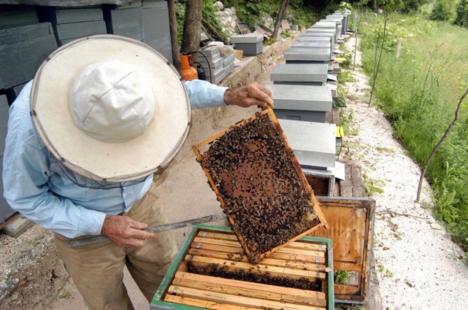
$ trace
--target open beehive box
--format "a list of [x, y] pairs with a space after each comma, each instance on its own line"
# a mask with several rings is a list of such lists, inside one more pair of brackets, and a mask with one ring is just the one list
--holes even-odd
[[332, 241], [330, 239], [315, 237], [304, 237], [287, 245], [276, 252], [269, 254], [255, 266], [249, 263], [236, 237], [228, 227], [196, 225], [170, 266], [151, 302], [151, 309], [290, 309], [307, 310], [320, 309], [334, 309]]
[[366, 302], [367, 298], [369, 270], [369, 258], [372, 245], [372, 237], [375, 206], [375, 201], [369, 198], [340, 198], [318, 197], [323, 212], [328, 220], [328, 229], [319, 229], [311, 233], [312, 236], [318, 236], [332, 239], [333, 243], [333, 254], [335, 274], [335, 295], [338, 302], [362, 303]]
[[299, 239], [326, 223], [313, 192], [272, 110], [268, 109], [248, 118], [194, 146], [194, 151], [222, 208], [250, 263], [259, 262], [267, 253], [274, 252], [289, 242]]

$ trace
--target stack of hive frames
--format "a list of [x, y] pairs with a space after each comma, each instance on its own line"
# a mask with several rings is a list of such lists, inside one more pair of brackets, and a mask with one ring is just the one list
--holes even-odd
[[326, 223], [312, 190], [306, 179], [298, 161], [288, 144], [277, 119], [272, 110], [268, 109], [236, 124], [227, 130], [219, 133], [194, 146], [194, 151], [220, 203], [250, 262], [255, 263], [262, 259], [265, 254], [277, 250], [284, 244], [294, 241]]
[[282, 248], [280, 252], [270, 254], [257, 265], [249, 264], [236, 237], [229, 228], [203, 225], [197, 225], [183, 245], [176, 258], [172, 263], [155, 295], [151, 304], [151, 309], [184, 309], [188, 306], [209, 309], [334, 309], [334, 303], [331, 240], [323, 238], [305, 237]]
[[318, 236], [332, 239], [333, 243], [334, 269], [336, 271], [346, 272], [349, 279], [344, 283], [335, 283], [335, 294], [337, 301], [349, 303], [363, 303], [367, 301], [369, 282], [369, 259], [372, 246], [372, 239], [375, 208], [375, 200], [365, 197], [318, 197], [323, 211], [328, 220], [328, 229], [318, 229], [310, 234], [313, 236]]

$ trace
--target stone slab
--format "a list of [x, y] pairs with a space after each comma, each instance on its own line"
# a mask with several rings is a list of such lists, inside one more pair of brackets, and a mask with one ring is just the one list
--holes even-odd
[[333, 124], [319, 123], [280, 119], [279, 122], [286, 136], [289, 143], [302, 166], [310, 168], [327, 168], [334, 167], [335, 163], [335, 154], [336, 150], [335, 145], [335, 136], [336, 126]]
[[36, 70], [45, 58], [58, 46], [50, 23], [41, 23], [32, 25], [13, 27], [5, 29], [0, 29], [0, 89], [7, 89], [26, 82], [32, 79]]
[[268, 86], [271, 91], [275, 105], [275, 109], [299, 110], [302, 111], [319, 111], [328, 112], [332, 110], [332, 97], [330, 89], [325, 86], [296, 85], [273, 84]]
[[328, 48], [316, 48], [312, 49], [304, 48], [289, 48], [285, 53], [285, 57], [286, 61], [292, 60], [293, 61], [309, 61], [324, 62], [328, 62], [331, 58], [331, 50]]
[[264, 37], [263, 34], [250, 33], [250, 34], [235, 35], [231, 37], [231, 43], [254, 43], [263, 42]]
[[314, 82], [325, 83], [327, 79], [328, 69], [328, 64], [279, 64], [272, 70], [271, 78], [273, 82]]

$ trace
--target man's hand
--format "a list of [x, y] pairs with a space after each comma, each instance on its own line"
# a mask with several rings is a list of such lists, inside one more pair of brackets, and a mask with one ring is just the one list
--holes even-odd
[[151, 239], [155, 237], [155, 234], [143, 230], [149, 225], [136, 221], [129, 217], [124, 215], [122, 216], [117, 215], [115, 216], [106, 216], [103, 224], [101, 233], [106, 236], [111, 240], [117, 245], [121, 247], [139, 247], [143, 246], [146, 239]]
[[236, 105], [242, 107], [248, 107], [256, 105], [262, 108], [273, 108], [273, 103], [272, 94], [270, 90], [263, 86], [257, 83], [252, 83], [252, 84], [234, 89], [229, 89], [225, 92], [224, 97], [225, 103], [228, 105]]

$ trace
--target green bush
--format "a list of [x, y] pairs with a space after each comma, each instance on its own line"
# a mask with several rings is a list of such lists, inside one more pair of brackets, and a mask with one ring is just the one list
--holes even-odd
[[[468, 49], [468, 31], [445, 23], [428, 21], [422, 17], [395, 14], [390, 16], [387, 41], [382, 57], [380, 71], [375, 91], [377, 103], [395, 128], [395, 134], [401, 141], [414, 159], [421, 165], [425, 160], [453, 117], [458, 98], [468, 84], [466, 53]], [[465, 105], [462, 111], [460, 120], [433, 160], [428, 170], [428, 178], [433, 190], [436, 201], [435, 216], [447, 223], [447, 228], [454, 238], [468, 252], [468, 166], [465, 162], [468, 157], [468, 110]], [[363, 63], [365, 71], [370, 75], [375, 65], [374, 54], [376, 41], [381, 31], [383, 17], [365, 13], [363, 20], [361, 48], [363, 52]], [[402, 49], [400, 59], [395, 59], [395, 43], [398, 38], [402, 38]]]
[[454, 23], [455, 24], [464, 27], [468, 28], [468, 0], [460, 0], [457, 6], [456, 13], [456, 17]]
[[430, 17], [432, 20], [447, 21], [451, 19], [452, 17], [451, 6], [448, 0], [437, 0], [435, 4], [431, 14]]

